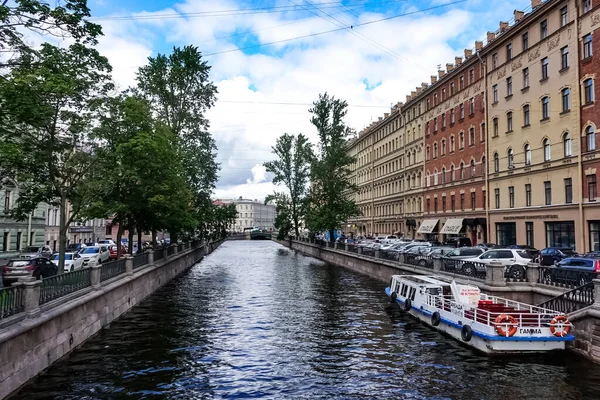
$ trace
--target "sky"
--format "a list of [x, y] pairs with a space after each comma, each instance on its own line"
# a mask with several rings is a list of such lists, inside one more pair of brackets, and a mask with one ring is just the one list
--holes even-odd
[[245, 1], [223, 0], [140, 1], [88, 0], [95, 22], [102, 25], [104, 34], [99, 43], [99, 50], [113, 65], [115, 82], [123, 89], [135, 84], [135, 72], [151, 56], [170, 53], [173, 46], [196, 45], [211, 66], [210, 78], [218, 88], [217, 103], [206, 115], [210, 121], [210, 131], [216, 141], [221, 171], [214, 198], [247, 198], [260, 200], [277, 189], [261, 164], [273, 158], [271, 148], [279, 135], [304, 133], [315, 143], [317, 138], [308, 110], [319, 94], [324, 92], [347, 101], [349, 105], [345, 122], [358, 132], [380, 117], [396, 103], [405, 101], [406, 95], [436, 74], [439, 66], [454, 62], [454, 57], [464, 55], [464, 48], [473, 49], [475, 40], [484, 40], [486, 30], [497, 31], [499, 22], [512, 20], [513, 10], [530, 10], [530, 0], [469, 0], [451, 4], [457, 0], [308, 0]]

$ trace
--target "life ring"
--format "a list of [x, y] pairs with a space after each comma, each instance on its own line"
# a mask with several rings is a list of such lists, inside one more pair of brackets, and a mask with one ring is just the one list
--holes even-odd
[[397, 293], [394, 291], [393, 291], [390, 296], [391, 300], [390, 302], [393, 303], [395, 303], [397, 298]]
[[572, 325], [565, 315], [560, 315], [553, 318], [550, 323], [550, 329], [551, 333], [558, 337], [562, 337], [566, 336], [569, 332]]
[[404, 302], [404, 308], [403, 306], [404, 311], [410, 311], [412, 307], [411, 301], [408, 297]]
[[[504, 314], [500, 314], [495, 320], [495, 328], [497, 332], [501, 336], [508, 337], [512, 337], [516, 333], [518, 329], [518, 325], [516, 319], [510, 315]], [[504, 328], [508, 328], [505, 330]]]
[[440, 324], [441, 320], [441, 318], [439, 312], [435, 311], [431, 316], [431, 323], [433, 326], [437, 326]]
[[463, 341], [468, 342], [471, 340], [472, 336], [472, 328], [468, 325], [464, 325], [461, 330], [461, 337]]

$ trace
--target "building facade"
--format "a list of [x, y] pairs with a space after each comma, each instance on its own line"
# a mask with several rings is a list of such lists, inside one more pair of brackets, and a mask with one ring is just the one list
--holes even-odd
[[[105, 219], [95, 219], [82, 222], [75, 222], [70, 225], [67, 232], [67, 244], [74, 243], [94, 243], [100, 240], [112, 237], [107, 232], [107, 223]], [[54, 251], [58, 251], [59, 247], [60, 225], [60, 209], [58, 206], [46, 205], [47, 210], [46, 215], [45, 228], [45, 232], [44, 236], [46, 245], [50, 246]], [[70, 205], [68, 202], [66, 206], [68, 212], [70, 212]]]
[[18, 185], [6, 179], [0, 186], [0, 198], [2, 201], [0, 204], [0, 231], [2, 235], [1, 251], [0, 258], [4, 255], [8, 255], [19, 251], [29, 245], [43, 245], [44, 236], [46, 211], [46, 204], [40, 204], [24, 221], [18, 221], [10, 217], [9, 213], [16, 203], [18, 198]]
[[237, 232], [242, 232], [246, 229], [254, 227], [258, 227], [262, 229], [270, 230], [274, 230], [274, 225], [276, 213], [276, 209], [275, 205], [262, 203], [257, 200], [244, 199], [240, 197], [237, 199], [222, 199], [215, 201], [224, 204], [228, 204], [232, 203], [236, 205], [236, 209], [238, 213], [235, 223], [231, 228], [232, 231]]
[[[409, 237], [443, 241], [453, 236], [469, 237], [472, 243], [494, 242], [500, 245], [523, 244], [537, 247], [569, 247], [581, 252], [600, 249], [600, 209], [597, 203], [597, 176], [600, 159], [596, 132], [600, 109], [595, 107], [596, 92], [595, 75], [600, 69], [600, 60], [593, 50], [600, 48], [600, 35], [594, 32], [600, 22], [600, 0], [531, 0], [531, 12], [514, 11], [514, 23], [500, 22], [498, 31], [488, 33], [486, 42], [475, 42], [475, 51], [466, 50], [427, 84], [423, 84], [410, 94], [400, 108], [402, 133], [398, 134], [399, 146], [390, 146], [377, 135], [381, 126], [386, 126], [394, 111], [368, 128], [350, 145], [350, 152], [357, 157], [355, 172], [359, 190], [357, 200], [363, 214], [356, 220], [364, 224], [372, 218], [372, 233], [389, 234], [398, 231]], [[394, 189], [396, 176], [401, 177], [397, 197]], [[363, 176], [369, 176], [372, 182], [365, 182]]]

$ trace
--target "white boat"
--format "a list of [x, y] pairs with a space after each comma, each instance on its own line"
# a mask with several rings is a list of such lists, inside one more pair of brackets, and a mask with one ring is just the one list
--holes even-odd
[[446, 281], [430, 276], [394, 275], [386, 292], [393, 302], [399, 303], [400, 308], [429, 325], [476, 349], [489, 354], [498, 353], [519, 353], [540, 352], [565, 349], [566, 343], [574, 340], [574, 336], [570, 333], [573, 327], [565, 315], [559, 312], [481, 293], [478, 287], [471, 285], [464, 285]]

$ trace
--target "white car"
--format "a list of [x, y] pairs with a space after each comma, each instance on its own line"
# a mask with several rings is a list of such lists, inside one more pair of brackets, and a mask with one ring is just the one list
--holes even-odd
[[80, 254], [83, 259], [83, 265], [87, 266], [91, 260], [95, 260], [95, 264], [100, 264], [109, 261], [110, 255], [110, 251], [106, 245], [100, 245], [98, 246], [94, 246], [86, 247]]
[[[64, 272], [68, 272], [83, 268], [83, 263], [84, 261], [82, 256], [77, 253], [67, 252], [66, 254], [65, 252]], [[55, 265], [59, 266], [59, 254], [57, 253], [52, 256], [51, 260]]]
[[463, 259], [462, 268], [462, 272], [467, 275], [477, 275], [477, 272], [485, 271], [485, 266], [493, 262], [500, 262], [505, 268], [505, 275], [512, 278], [519, 279], [525, 278], [527, 264], [532, 261], [527, 251], [518, 249], [491, 249], [476, 257]]
[[104, 245], [108, 246], [115, 245], [117, 244], [111, 239], [106, 239], [104, 240], [99, 240], [97, 243], [97, 245]]

